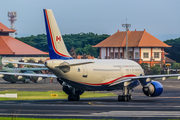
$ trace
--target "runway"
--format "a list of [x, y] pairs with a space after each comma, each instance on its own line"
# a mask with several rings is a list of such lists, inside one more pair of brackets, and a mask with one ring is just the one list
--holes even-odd
[[[22, 117], [55, 118], [96, 118], [94, 119], [101, 118], [112, 118], [116, 119], [120, 118], [139, 119], [152, 119], [157, 118], [155, 119], [174, 118], [180, 118], [180, 80], [171, 79], [171, 80], [164, 81], [158, 80], [164, 85], [164, 91], [162, 95], [158, 97], [148, 97], [143, 94], [140, 86], [134, 89], [133, 94], [133, 100], [128, 102], [118, 102], [116, 97], [92, 98], [84, 98], [79, 101], [67, 101], [66, 99], [60, 100], [47, 100], [25, 101], [0, 101], [0, 116], [15, 116]], [[55, 82], [53, 83], [41, 83], [35, 84], [34, 88], [40, 86], [48, 84], [50, 87], [54, 86], [60, 88], [60, 86]], [[0, 86], [6, 87], [4, 90], [7, 89], [7, 85], [1, 81]], [[33, 86], [34, 83], [30, 83], [29, 86]], [[119, 94], [118, 90], [113, 92]], [[11, 86], [12, 84], [8, 85]], [[43, 88], [46, 89], [48, 88]]]

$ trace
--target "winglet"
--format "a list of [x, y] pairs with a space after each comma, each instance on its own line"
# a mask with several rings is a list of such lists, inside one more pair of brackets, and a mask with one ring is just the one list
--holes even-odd
[[45, 24], [46, 28], [47, 36], [48, 44], [50, 59], [65, 59], [65, 60], [69, 59], [73, 59], [68, 52], [65, 45], [59, 29], [54, 16], [52, 10], [48, 9], [44, 9]]

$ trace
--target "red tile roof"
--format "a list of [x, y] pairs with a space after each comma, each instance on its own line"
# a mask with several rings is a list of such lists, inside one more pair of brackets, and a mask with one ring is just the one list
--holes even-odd
[[11, 29], [7, 27], [3, 24], [0, 22], [0, 32], [8, 32], [12, 33], [16, 31], [16, 30]]
[[[87, 59], [94, 59], [95, 57], [90, 55], [86, 55]], [[77, 59], [81, 59], [83, 56], [84, 55], [79, 55], [78, 53], [77, 58]]]
[[166, 63], [172, 63], [177, 62], [173, 60], [166, 56], [165, 59]]
[[[144, 30], [145, 31], [128, 31], [128, 47], [171, 47], [155, 37], [148, 33]], [[121, 32], [118, 30], [116, 33], [111, 36], [107, 38], [101, 42], [94, 46], [92, 47], [125, 47], [126, 45], [126, 33], [125, 31]]]
[[164, 55], [168, 55], [170, 54], [164, 51]]
[[33, 47], [18, 40], [12, 37], [8, 36], [0, 36], [0, 55], [48, 55], [48, 53], [44, 52]]

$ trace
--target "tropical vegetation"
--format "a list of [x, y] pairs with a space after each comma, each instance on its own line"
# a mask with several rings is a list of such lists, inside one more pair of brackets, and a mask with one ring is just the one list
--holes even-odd
[[[68, 51], [70, 51], [72, 47], [73, 48], [74, 48], [76, 52], [76, 54], [80, 54], [81, 55], [85, 54], [93, 56], [98, 57], [98, 53], [99, 53], [97, 48], [92, 47], [92, 46], [97, 44], [103, 40], [110, 36], [111, 35], [104, 34], [100, 35], [90, 32], [88, 33], [84, 33], [72, 34], [68, 34], [62, 35], [64, 41], [66, 45]], [[39, 34], [36, 36], [32, 35], [27, 37], [23, 37], [17, 38], [16, 36], [16, 40], [17, 39], [36, 48], [46, 52], [48, 52], [48, 48], [46, 35], [44, 34]]]
[[165, 47], [165, 51], [170, 54], [167, 56], [173, 60], [175, 60], [175, 61], [180, 63], [180, 36], [179, 38], [173, 39], [168, 40], [164, 41], [165, 43], [171, 46], [172, 47], [166, 48]]

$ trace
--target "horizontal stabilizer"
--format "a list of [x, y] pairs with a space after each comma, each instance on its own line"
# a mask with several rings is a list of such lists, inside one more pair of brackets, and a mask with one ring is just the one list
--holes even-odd
[[55, 66], [58, 67], [71, 66], [76, 66], [81, 65], [95, 63], [93, 62], [82, 62], [84, 63], [80, 63], [68, 64], [64, 64], [59, 66]]
[[0, 75], [17, 75], [26, 76], [30, 76], [43, 77], [51, 77], [56, 78], [58, 77], [53, 74], [41, 74], [27, 73], [18, 73], [4, 72], [0, 72]]
[[18, 62], [13, 62], [7, 61], [3, 61], [3, 63], [9, 63], [16, 64], [29, 65], [36, 66], [45, 67], [45, 65], [43, 64], [31, 63]]

